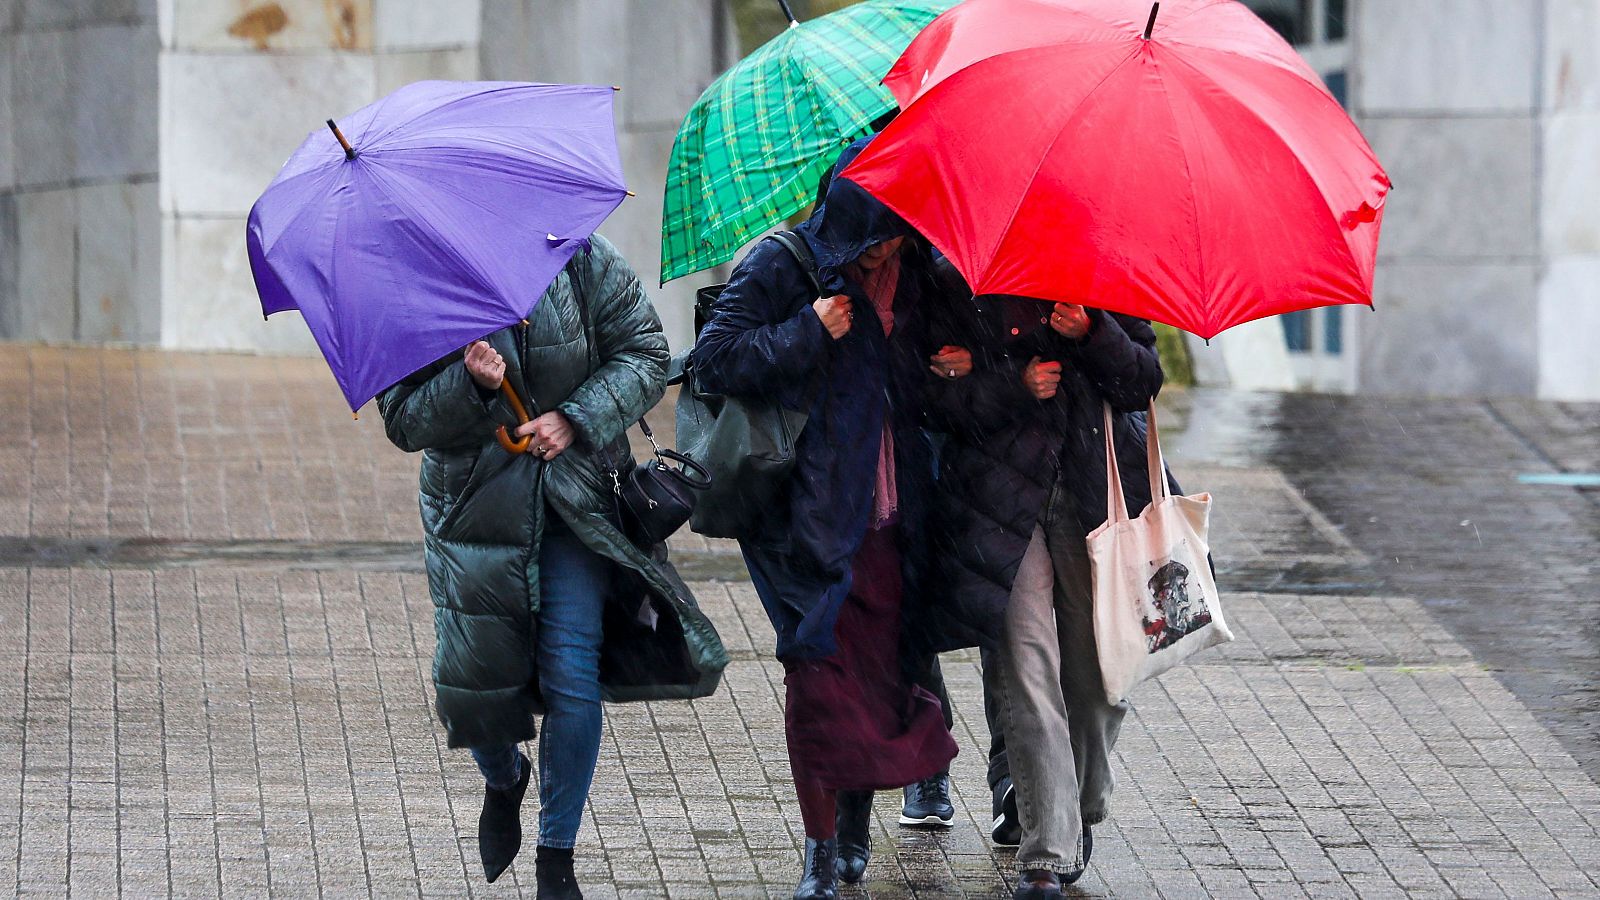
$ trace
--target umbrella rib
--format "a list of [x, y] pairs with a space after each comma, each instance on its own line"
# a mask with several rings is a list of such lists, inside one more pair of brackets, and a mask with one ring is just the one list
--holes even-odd
[[[1211, 297], [1211, 292], [1204, 252], [1204, 243], [1199, 225], [1200, 212], [1198, 195], [1187, 143], [1181, 137], [1177, 142], [1183, 163], [1192, 214], [1191, 221], [1194, 233], [1195, 253], [1198, 262], [1200, 285], [1203, 297]], [[1178, 126], [1178, 116], [1170, 92], [1167, 87], [1165, 70], [1158, 66], [1157, 73], [1164, 99], [1175, 130]], [[1216, 322], [1208, 320], [1207, 329], [1211, 330]], [[1206, 304], [1207, 315], [1211, 314], [1210, 304]]]
[[[1015, 222], [1028, 195], [1026, 185], [1031, 185], [1038, 176], [1054, 148], [1065, 135], [1067, 125], [1073, 121], [1089, 98], [1108, 80], [1138, 54], [1140, 47], [1133, 46], [1130, 53], [1109, 70], [1093, 87], [1086, 91], [1063, 120], [1055, 135], [1041, 153], [1038, 162], [1025, 183], [1025, 187], [993, 244], [988, 250], [984, 263], [984, 275], [986, 276], [995, 256]], [[961, 71], [969, 71], [989, 60], [983, 60]], [[941, 82], [941, 86], [949, 83], [956, 75], [952, 75]], [[1000, 59], [1012, 54], [1001, 54], [988, 59]]]
[[[552, 181], [572, 186], [614, 191], [620, 193], [626, 189], [620, 185], [599, 182], [595, 180], [584, 180], [579, 172], [556, 165], [546, 166], [535, 163], [532, 167], [538, 175]], [[406, 148], [402, 151], [389, 150], [381, 152], [394, 158], [390, 165], [426, 168], [407, 161], [396, 154], [415, 150], [444, 151], [449, 152], [460, 151], [470, 159], [474, 158], [467, 148], [457, 145], [443, 145], [432, 147]], [[557, 158], [547, 154], [540, 153], [536, 154], [530, 153], [527, 158], [531, 163], [534, 159], [557, 163]], [[509, 144], [504, 145], [516, 149], [522, 149]], [[443, 158], [444, 154], [440, 154], [435, 158]]]
[[[1177, 55], [1179, 61], [1201, 78], [1217, 89], [1219, 93], [1233, 101], [1235, 106], [1244, 111], [1269, 131], [1276, 135], [1285, 147], [1292, 147], [1276, 127], [1247, 104], [1240, 101], [1208, 75], [1203, 69]], [[1330, 200], [1317, 181], [1305, 167], [1298, 154], [1291, 152], [1291, 156], [1300, 169], [1317, 189], [1317, 194], [1328, 211], [1333, 222], [1338, 223], [1343, 213], [1333, 208]], [[1359, 271], [1359, 266], [1355, 258], [1354, 251], [1349, 248], [1347, 241], [1339, 241], [1353, 270]], [[1382, 173], [1382, 168], [1368, 147], [1367, 156]], [[1324, 97], [1330, 102], [1337, 103], [1331, 97], [1321, 90], [1316, 90], [1317, 94]], [[1385, 194], [1380, 194], [1378, 199], [1382, 199]], [[1344, 113], [1341, 106], [1339, 112]]]
[[491, 89], [464, 94], [448, 101], [425, 109], [408, 119], [391, 125], [388, 129], [373, 137], [371, 143], [375, 144], [403, 129], [421, 120], [461, 103], [482, 98], [494, 94], [525, 88], [529, 85], [521, 83], [507, 83], [503, 86]]
[[[308, 215], [321, 208], [311, 204], [303, 204], [294, 213], [278, 232], [279, 239], [290, 231], [292, 227]], [[333, 173], [326, 169], [316, 169], [300, 173], [274, 185], [269, 185], [269, 191], [274, 190], [280, 186], [314, 174], [327, 176]], [[262, 252], [264, 257], [279, 242], [275, 239], [269, 244], [263, 241], [262, 246]]]
[[[417, 210], [403, 200], [398, 193], [391, 191], [382, 177], [371, 177], [371, 182], [378, 191], [397, 206], [403, 208], [411, 222], [415, 223], [419, 231], [428, 234], [432, 243], [450, 256], [465, 272], [469, 272], [477, 282], [477, 286], [488, 295], [494, 296], [496, 292], [491, 282], [480, 269], [464, 256], [449, 242], [427, 227], [427, 217], [419, 215]], [[376, 176], [381, 170], [374, 167], [367, 170]]]
[[1167, 31], [1171, 26], [1183, 21], [1204, 10], [1234, 2], [1234, 0], [1214, 0], [1212, 2], [1193, 8], [1169, 18], [1164, 16], [1158, 21], [1164, 21], [1168, 27]]

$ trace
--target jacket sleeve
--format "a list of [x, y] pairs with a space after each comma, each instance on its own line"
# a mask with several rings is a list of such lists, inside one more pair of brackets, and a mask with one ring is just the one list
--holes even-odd
[[1164, 375], [1156, 348], [1156, 334], [1147, 320], [1091, 309], [1092, 329], [1085, 338], [1071, 342], [1070, 357], [1090, 379], [1116, 412], [1144, 411], [1162, 388]]
[[1006, 428], [1031, 409], [1037, 403], [1022, 384], [1020, 365], [996, 348], [980, 346], [986, 342], [971, 307], [971, 295], [957, 273], [953, 277], [946, 275], [936, 282], [942, 290], [937, 302], [930, 305], [928, 355], [946, 345], [963, 347], [973, 354], [973, 372], [959, 379], [946, 379], [929, 372], [923, 398], [929, 424], [935, 430], [976, 439]]
[[1000, 357], [987, 361], [975, 361], [974, 370], [965, 377], [949, 380], [929, 374], [930, 383], [925, 391], [925, 403], [930, 424], [936, 430], [971, 438], [979, 438], [1007, 428], [1037, 403], [1022, 384], [1020, 367], [1008, 358]]
[[[703, 390], [728, 395], [781, 395], [816, 369], [828, 352], [831, 338], [811, 305], [796, 294], [780, 290], [778, 274], [791, 270], [792, 265], [779, 269], [782, 249], [773, 242], [764, 242], [741, 263], [719, 297], [691, 355]], [[798, 304], [799, 312], [785, 316], [788, 310]]]
[[598, 361], [596, 370], [557, 407], [569, 420], [590, 448], [605, 447], [621, 435], [660, 399], [665, 389], [669, 351], [660, 320], [635, 273], [610, 243], [597, 235], [591, 238], [591, 249], [578, 273], [591, 319]]
[[379, 395], [378, 405], [388, 439], [405, 452], [475, 445], [482, 442], [494, 428], [497, 404], [502, 403], [495, 394], [486, 400], [473, 381], [459, 353], [439, 361], [408, 377]]

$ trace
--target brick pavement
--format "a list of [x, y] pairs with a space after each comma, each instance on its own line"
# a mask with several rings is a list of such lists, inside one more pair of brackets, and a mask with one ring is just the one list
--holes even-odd
[[[358, 569], [223, 555], [226, 540], [403, 546], [416, 540], [412, 460], [382, 444], [374, 413], [352, 424], [320, 364], [302, 361], [0, 346], [0, 421], [15, 423], [0, 432], [0, 536], [31, 538], [0, 570], [0, 891], [57, 895], [512, 896], [532, 888], [526, 865], [493, 887], [481, 883], [473, 841], [481, 784], [465, 753], [445, 751], [430, 709], [431, 608], [416, 565], [371, 563]], [[1118, 747], [1120, 786], [1082, 893], [1094, 896], [1568, 897], [1600, 895], [1600, 791], [1546, 726], [1424, 605], [1406, 596], [1336, 587], [1371, 570], [1372, 557], [1298, 494], [1289, 475], [1224, 452], [1207, 457], [1191, 426], [1178, 473], [1220, 495], [1216, 538], [1238, 641], [1142, 689]], [[592, 897], [786, 896], [801, 841], [781, 736], [781, 669], [770, 656], [770, 630], [747, 582], [720, 579], [693, 585], [734, 656], [721, 692], [703, 701], [610, 707], [593, 801], [580, 836], [582, 876]], [[986, 743], [975, 657], [956, 653], [946, 660], [962, 751], [954, 769], [958, 824], [949, 834], [908, 833], [894, 824], [896, 798], [881, 796], [869, 884], [851, 897], [997, 896], [1011, 861], [987, 845], [982, 750]], [[203, 551], [168, 560], [75, 565], [37, 552], [54, 541], [111, 537], [194, 541]], [[698, 578], [734, 571], [725, 545], [683, 536], [675, 549]]]

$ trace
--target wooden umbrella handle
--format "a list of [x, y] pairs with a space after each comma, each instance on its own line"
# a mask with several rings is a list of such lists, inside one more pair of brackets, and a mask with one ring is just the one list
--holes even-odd
[[[531, 435], [524, 436], [519, 439], [512, 439], [506, 427], [502, 425], [497, 427], [496, 438], [500, 445], [509, 453], [516, 454], [528, 452], [532, 439]], [[518, 419], [519, 424], [524, 424], [531, 421], [520, 399], [507, 380], [502, 379], [501, 388]]]

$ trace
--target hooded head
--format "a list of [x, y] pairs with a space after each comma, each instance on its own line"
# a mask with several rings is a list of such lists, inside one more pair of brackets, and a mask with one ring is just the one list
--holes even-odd
[[871, 137], [859, 140], [848, 146], [835, 165], [824, 202], [807, 221], [796, 229], [809, 241], [816, 257], [820, 274], [826, 279], [857, 260], [870, 248], [894, 239], [912, 236], [913, 230], [895, 213], [853, 182], [835, 177], [862, 151]]

